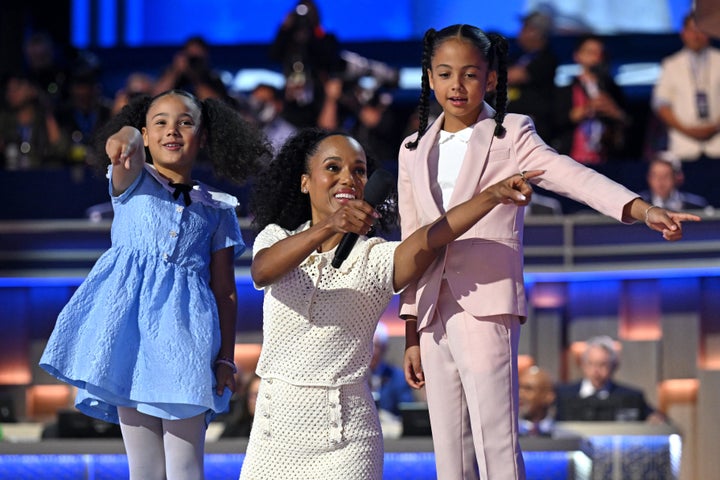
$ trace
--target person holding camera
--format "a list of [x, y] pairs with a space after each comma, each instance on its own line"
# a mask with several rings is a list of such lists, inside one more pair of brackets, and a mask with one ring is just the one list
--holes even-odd
[[285, 103], [283, 116], [291, 123], [299, 128], [316, 126], [325, 100], [326, 82], [332, 78], [340, 77], [344, 69], [344, 63], [340, 55], [337, 37], [333, 34], [325, 31], [321, 24], [319, 10], [313, 0], [300, 0], [292, 10], [286, 15], [277, 32], [268, 52], [270, 59], [280, 63], [285, 77]]
[[211, 66], [209, 46], [203, 37], [194, 36], [187, 39], [182, 48], [174, 56], [172, 64], [168, 66], [160, 77], [155, 83], [153, 90], [155, 95], [172, 89], [181, 89], [192, 93], [201, 100], [209, 98], [215, 98], [223, 100], [229, 100], [229, 95], [226, 87], [219, 75]]

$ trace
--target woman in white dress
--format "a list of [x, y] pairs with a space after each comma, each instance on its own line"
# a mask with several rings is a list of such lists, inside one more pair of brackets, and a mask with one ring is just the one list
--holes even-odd
[[[532, 190], [525, 180], [541, 174], [538, 170], [515, 175], [492, 186], [416, 232], [401, 243], [366, 236], [379, 217], [381, 226], [392, 222], [394, 215], [385, 203], [376, 210], [363, 200], [365, 185], [373, 166], [356, 140], [344, 134], [306, 128], [290, 139], [255, 183], [251, 206], [258, 234], [253, 247], [252, 277], [256, 288], [264, 290], [263, 346], [257, 370], [261, 380], [254, 421], [240, 479], [258, 479], [382, 479], [383, 445], [379, 421], [368, 383], [373, 334], [378, 320], [392, 298], [410, 282], [418, 277], [446, 244], [459, 236], [500, 203], [528, 204]], [[332, 264], [336, 248], [346, 232], [360, 236], [346, 259], [336, 269]]]

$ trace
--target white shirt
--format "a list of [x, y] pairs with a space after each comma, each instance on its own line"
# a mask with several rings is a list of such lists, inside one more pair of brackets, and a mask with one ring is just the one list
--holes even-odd
[[[360, 237], [348, 257], [338, 269], [331, 266], [335, 251], [312, 253], [300, 265], [272, 284], [264, 288], [263, 323], [263, 344], [256, 372], [262, 378], [277, 378], [297, 386], [321, 386], [330, 387], [358, 382], [368, 377], [373, 345], [373, 336], [378, 321], [395, 293], [393, 289], [393, 270], [394, 250], [400, 242], [388, 242], [381, 238]], [[309, 221], [292, 232], [273, 224], [269, 225], [258, 234], [253, 244], [253, 256], [259, 251], [308, 228]]]
[[[711, 124], [720, 118], [720, 49], [709, 47], [699, 54], [684, 48], [678, 52], [663, 59], [660, 74], [652, 92], [652, 105], [655, 110], [662, 106], [669, 106], [678, 120], [683, 124], [694, 126]], [[703, 154], [713, 158], [720, 158], [720, 134], [716, 134], [708, 140], [702, 141], [696, 140], [670, 127], [668, 134], [668, 149], [676, 156], [685, 161], [695, 160]], [[698, 116], [696, 96], [698, 91], [703, 91], [707, 96], [709, 119], [702, 119]]]
[[437, 181], [442, 193], [442, 202], [443, 210], [447, 211], [448, 207], [467, 149], [468, 142], [472, 133], [473, 125], [457, 132], [451, 133], [444, 130], [440, 131], [438, 164], [437, 175]]

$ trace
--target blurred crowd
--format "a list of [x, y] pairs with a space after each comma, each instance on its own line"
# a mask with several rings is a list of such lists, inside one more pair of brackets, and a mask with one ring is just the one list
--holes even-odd
[[[183, 88], [202, 98], [222, 98], [263, 129], [276, 148], [299, 128], [313, 126], [346, 131], [365, 144], [368, 152], [392, 168], [402, 139], [417, 128], [413, 109], [397, 103], [399, 71], [391, 65], [345, 50], [335, 34], [324, 29], [319, 10], [312, 0], [300, 0], [282, 21], [266, 53], [285, 79], [282, 85], [259, 83], [246, 92], [233, 89], [214, 67], [209, 44], [200, 36], [188, 38], [158, 75], [132, 70], [123, 87], [109, 96], [104, 92], [102, 59], [89, 52], [79, 52], [70, 60], [57, 54], [61, 47], [45, 31], [28, 35], [23, 44], [24, 68], [3, 73], [0, 85], [0, 168], [7, 170], [97, 164], [100, 153], [93, 144], [94, 131], [136, 95], [153, 95], [171, 88]], [[532, 116], [538, 132], [553, 148], [595, 168], [618, 162], [642, 162], [648, 165], [659, 158], [670, 165], [672, 185], [662, 194], [648, 181], [649, 196], [661, 205], [685, 196], [680, 187], [691, 189], [693, 201], [702, 205], [716, 203], [714, 198], [702, 198], [712, 186], [702, 184], [702, 170], [697, 164], [720, 159], [720, 55], [707, 34], [698, 29], [691, 15], [684, 21], [681, 33], [682, 50], [662, 62], [660, 76], [649, 100], [650, 117], [635, 118], [629, 102], [611, 74], [611, 61], [603, 36], [579, 34], [572, 55], [575, 72], [566, 85], [556, 85], [559, 61], [550, 41], [557, 31], [549, 14], [538, 11], [523, 17], [517, 38], [512, 39], [511, 63], [508, 70], [509, 111]]]

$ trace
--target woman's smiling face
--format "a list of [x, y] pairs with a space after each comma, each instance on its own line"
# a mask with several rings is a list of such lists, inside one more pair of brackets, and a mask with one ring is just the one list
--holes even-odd
[[364, 188], [367, 181], [367, 159], [364, 151], [357, 141], [349, 137], [338, 134], [324, 138], [317, 146], [316, 150], [309, 158], [307, 172], [301, 179], [301, 188], [309, 194], [310, 198], [313, 223], [317, 223], [331, 215], [345, 203], [353, 199], [362, 199], [364, 194]]

